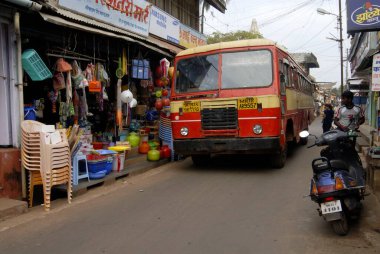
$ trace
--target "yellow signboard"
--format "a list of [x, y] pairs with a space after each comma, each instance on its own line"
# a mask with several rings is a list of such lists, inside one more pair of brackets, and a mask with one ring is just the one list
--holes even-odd
[[246, 98], [242, 98], [238, 99], [238, 109], [242, 110], [253, 109], [257, 109], [257, 98], [253, 97], [248, 97]]
[[200, 112], [201, 105], [200, 101], [185, 101], [183, 105], [183, 112], [185, 113], [196, 112]]

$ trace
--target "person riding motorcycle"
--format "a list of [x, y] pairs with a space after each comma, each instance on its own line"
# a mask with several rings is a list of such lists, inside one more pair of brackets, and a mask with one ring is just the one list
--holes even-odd
[[346, 91], [342, 93], [341, 98], [341, 103], [342, 105], [336, 112], [334, 120], [334, 124], [341, 130], [347, 132], [351, 130], [353, 131], [358, 130], [359, 126], [364, 123], [365, 120], [363, 111], [360, 107], [353, 104], [353, 93], [349, 91]]

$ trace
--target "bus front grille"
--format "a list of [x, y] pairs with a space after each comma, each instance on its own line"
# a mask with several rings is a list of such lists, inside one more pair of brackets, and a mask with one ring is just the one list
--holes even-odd
[[204, 130], [214, 130], [233, 129], [237, 129], [238, 127], [238, 115], [237, 108], [235, 107], [224, 107], [222, 108], [205, 108], [201, 110], [201, 114], [202, 128]]

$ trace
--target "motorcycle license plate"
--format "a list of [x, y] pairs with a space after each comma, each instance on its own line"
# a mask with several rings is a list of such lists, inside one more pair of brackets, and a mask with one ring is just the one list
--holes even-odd
[[326, 214], [338, 212], [342, 211], [342, 208], [340, 200], [334, 200], [336, 201], [324, 202], [326, 203], [321, 203], [321, 208], [322, 214]]

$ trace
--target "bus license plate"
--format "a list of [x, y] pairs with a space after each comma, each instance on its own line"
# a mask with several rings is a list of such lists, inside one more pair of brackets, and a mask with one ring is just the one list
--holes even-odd
[[336, 201], [324, 202], [326, 203], [321, 203], [321, 208], [322, 214], [326, 214], [338, 212], [342, 211], [342, 208], [340, 200], [334, 200]]
[[238, 101], [238, 109], [242, 110], [249, 109], [257, 109], [257, 98], [255, 97], [247, 97], [245, 98], [240, 98]]
[[196, 112], [200, 112], [200, 109], [201, 105], [200, 101], [185, 101], [183, 104], [183, 112], [186, 113]]

